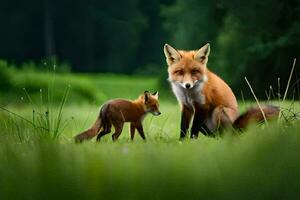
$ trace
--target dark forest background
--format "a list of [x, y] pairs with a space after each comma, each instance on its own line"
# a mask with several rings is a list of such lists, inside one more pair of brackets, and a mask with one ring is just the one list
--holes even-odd
[[[89, 0], [32, 0], [22, 1], [14, 0], [6, 1], [2, 0], [0, 8], [0, 58], [18, 64], [30, 61], [39, 62], [45, 59], [54, 57], [61, 62], [68, 63], [72, 72], [92, 72], [153, 75], [161, 74], [167, 70], [163, 53], [163, 46], [166, 42], [179, 49], [197, 49], [209, 41], [212, 49], [208, 67], [227, 81], [237, 92], [246, 87], [244, 76], [248, 77], [258, 93], [264, 93], [264, 89], [272, 85], [276, 87], [279, 76], [284, 86], [289, 75], [293, 60], [299, 56], [300, 35], [299, 0], [284, 0], [280, 1], [268, 0], [255, 0], [251, 1], [231, 0], [150, 0], [103, 1]], [[297, 81], [297, 66], [296, 71], [293, 81]]]

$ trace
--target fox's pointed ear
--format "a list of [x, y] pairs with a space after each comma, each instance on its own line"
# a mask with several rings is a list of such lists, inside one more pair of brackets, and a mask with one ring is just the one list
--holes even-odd
[[180, 54], [176, 49], [171, 46], [167, 44], [165, 44], [164, 47], [164, 52], [168, 65], [172, 65], [173, 63], [177, 62], [181, 59], [181, 55]]
[[157, 91], [152, 94], [155, 99], [158, 99], [159, 95], [159, 92]]
[[145, 91], [144, 94], [144, 103], [147, 104], [149, 100], [149, 91]]
[[210, 44], [208, 43], [202, 47], [195, 53], [194, 58], [196, 60], [204, 64], [206, 64], [208, 60], [208, 57], [210, 53]]

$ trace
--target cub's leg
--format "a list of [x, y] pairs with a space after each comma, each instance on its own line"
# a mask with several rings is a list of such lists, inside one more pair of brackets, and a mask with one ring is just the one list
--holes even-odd
[[136, 129], [137, 127], [138, 132], [142, 138], [143, 139], [145, 140], [146, 139], [145, 136], [144, 131], [142, 125], [143, 124], [136, 124]]
[[117, 140], [121, 133], [123, 129], [124, 122], [122, 121], [113, 121], [112, 123], [115, 129], [115, 131], [113, 135], [112, 136], [112, 140], [115, 141]]
[[130, 124], [130, 128], [131, 140], [135, 139], [134, 138], [135, 132], [136, 127], [135, 127], [134, 123], [132, 123]]
[[103, 129], [97, 136], [96, 142], [97, 141], [98, 143], [102, 137], [107, 134], [111, 132], [112, 125], [111, 122], [107, 121], [106, 120], [106, 124], [103, 124]]
[[114, 127], [115, 131], [113, 135], [112, 134], [112, 139], [113, 141], [117, 140], [121, 133], [123, 129], [123, 127], [125, 120], [123, 115], [121, 111], [117, 106], [113, 105], [111, 105], [110, 108], [110, 112], [107, 116], [108, 120], [109, 118], [111, 122]]

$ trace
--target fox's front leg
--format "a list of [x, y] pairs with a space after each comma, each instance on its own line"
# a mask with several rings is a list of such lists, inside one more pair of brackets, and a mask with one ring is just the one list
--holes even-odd
[[136, 127], [138, 131], [138, 132], [142, 138], [142, 139], [146, 140], [143, 128], [142, 124], [137, 124]]
[[197, 138], [200, 131], [205, 135], [210, 134], [210, 132], [206, 126], [205, 121], [206, 117], [207, 118], [206, 114], [207, 116], [206, 112], [205, 112], [201, 109], [196, 108], [196, 109], [193, 120], [191, 131], [191, 138]]
[[134, 124], [132, 123], [130, 124], [130, 128], [131, 140], [133, 140], [134, 139], [135, 131], [136, 128]]
[[185, 106], [186, 105], [182, 105], [181, 122], [180, 135], [180, 139], [182, 139], [186, 136], [187, 130], [188, 130], [191, 119], [194, 113], [194, 112], [193, 108]]

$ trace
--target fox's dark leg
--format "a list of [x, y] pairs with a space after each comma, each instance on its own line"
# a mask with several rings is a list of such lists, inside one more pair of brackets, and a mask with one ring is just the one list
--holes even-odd
[[180, 139], [182, 139], [186, 136], [187, 130], [188, 130], [191, 119], [194, 113], [194, 112], [193, 108], [188, 107], [184, 105], [182, 107], [181, 122], [180, 135]]
[[211, 128], [210, 130], [206, 124], [203, 124], [200, 126], [200, 130], [199, 130], [203, 135], [208, 136], [214, 136], [214, 132], [211, 131]]
[[205, 124], [204, 124], [206, 117], [205, 111], [204, 113], [203, 110], [199, 109], [198, 108], [195, 112], [192, 126], [191, 131], [191, 138], [197, 138], [200, 130], [203, 134], [207, 134], [208, 129], [207, 128]]
[[107, 134], [109, 133], [107, 132], [105, 132], [104, 130], [100, 132], [97, 136], [97, 137], [96, 141], [99, 142], [100, 142], [101, 137], [102, 137]]
[[113, 122], [113, 127], [114, 125], [115, 130], [114, 134], [112, 136], [112, 140], [115, 141], [117, 140], [121, 133], [123, 129], [124, 122], [120, 121], [116, 122]]
[[103, 130], [97, 135], [97, 137], [96, 141], [99, 142], [102, 137], [107, 134], [111, 132], [111, 130], [112, 124], [108, 122], [108, 123], [103, 126]]
[[131, 139], [132, 141], [134, 139], [135, 131], [135, 126], [132, 122], [130, 125], [130, 129]]
[[137, 128], [138, 132], [143, 139], [145, 140], [146, 139], [144, 134], [144, 130], [143, 129], [142, 124], [138, 124], [136, 128]]

